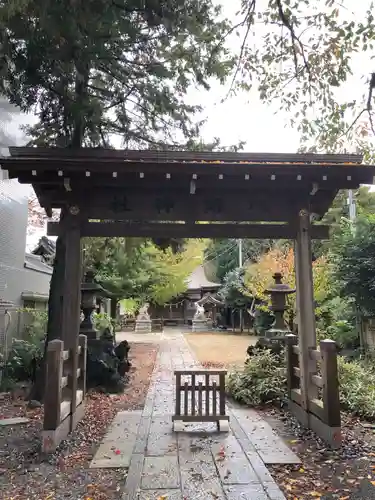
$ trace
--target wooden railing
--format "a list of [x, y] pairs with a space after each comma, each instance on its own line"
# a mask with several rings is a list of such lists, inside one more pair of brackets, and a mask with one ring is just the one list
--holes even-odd
[[86, 391], [86, 371], [87, 349], [87, 337], [84, 335], [79, 335], [78, 358], [78, 363], [75, 364], [71, 350], [64, 350], [64, 342], [61, 340], [54, 340], [50, 341], [47, 348], [46, 371], [46, 386], [44, 404], [44, 421], [43, 430], [42, 451], [46, 453], [50, 453], [54, 451], [61, 441], [65, 439], [70, 432], [74, 429], [83, 416], [84, 412], [84, 403]]
[[308, 364], [310, 365], [307, 375], [308, 379], [304, 382], [300, 367], [300, 349], [298, 345], [298, 337], [294, 335], [286, 335], [286, 342], [287, 378], [288, 388], [289, 408], [301, 422], [305, 426], [312, 429], [321, 437], [332, 446], [341, 446], [341, 425], [337, 357], [337, 347], [335, 342], [331, 340], [324, 340], [320, 342], [320, 350], [310, 349]]
[[161, 332], [163, 331], [164, 323], [162, 318], [157, 318], [159, 319], [152, 319], [151, 324], [151, 331], [154, 332]]
[[216, 422], [220, 431], [220, 422], [230, 420], [226, 413], [225, 382], [226, 370], [179, 370], [174, 372], [176, 379], [176, 401], [175, 414], [172, 418], [173, 421], [194, 422]]

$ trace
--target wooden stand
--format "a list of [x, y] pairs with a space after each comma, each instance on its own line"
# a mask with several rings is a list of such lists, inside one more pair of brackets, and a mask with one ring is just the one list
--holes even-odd
[[[172, 422], [215, 422], [219, 431], [223, 430], [220, 423], [229, 421], [229, 416], [226, 415], [225, 386], [225, 377], [228, 371], [220, 370], [179, 370], [174, 372], [176, 377], [176, 405], [175, 414], [172, 418]], [[182, 377], [188, 377], [190, 382], [186, 381], [182, 383]], [[211, 378], [219, 378], [218, 382]], [[196, 381], [199, 378], [205, 381], [200, 380]]]

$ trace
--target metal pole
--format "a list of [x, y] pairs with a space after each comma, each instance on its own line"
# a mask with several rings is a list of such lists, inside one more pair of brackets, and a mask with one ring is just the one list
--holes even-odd
[[353, 190], [349, 190], [348, 193], [348, 197], [347, 201], [349, 208], [349, 218], [351, 222], [351, 228], [353, 235], [355, 231], [355, 225], [354, 227], [356, 216], [356, 208], [355, 199], [353, 194]]
[[353, 223], [356, 217], [356, 206], [355, 201], [352, 190], [349, 190], [348, 195], [349, 213], [349, 218]]
[[[242, 244], [242, 239], [239, 239], [238, 242], [239, 260], [239, 268], [241, 269], [243, 265], [243, 261]], [[242, 334], [243, 328], [243, 314], [242, 307], [239, 312], [240, 322], [240, 331]]]

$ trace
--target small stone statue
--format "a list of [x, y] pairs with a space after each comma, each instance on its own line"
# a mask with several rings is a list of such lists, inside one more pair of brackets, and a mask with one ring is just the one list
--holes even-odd
[[196, 311], [193, 319], [199, 321], [199, 320], [203, 321], [206, 320], [204, 307], [202, 306], [197, 302], [196, 301], [195, 308], [196, 306]]
[[150, 318], [148, 311], [149, 305], [150, 304], [146, 303], [140, 308], [139, 313], [137, 317], [137, 320], [149, 320]]

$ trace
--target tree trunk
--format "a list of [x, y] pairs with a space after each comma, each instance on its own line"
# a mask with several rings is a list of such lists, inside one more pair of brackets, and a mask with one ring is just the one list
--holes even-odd
[[63, 287], [65, 268], [65, 245], [62, 237], [58, 237], [56, 244], [56, 253], [54, 261], [53, 271], [51, 279], [48, 306], [48, 315], [47, 332], [44, 344], [44, 352], [40, 367], [37, 371], [34, 384], [31, 392], [30, 399], [43, 401], [44, 395], [46, 372], [46, 362], [45, 364], [48, 342], [61, 337], [61, 319], [62, 313]]

